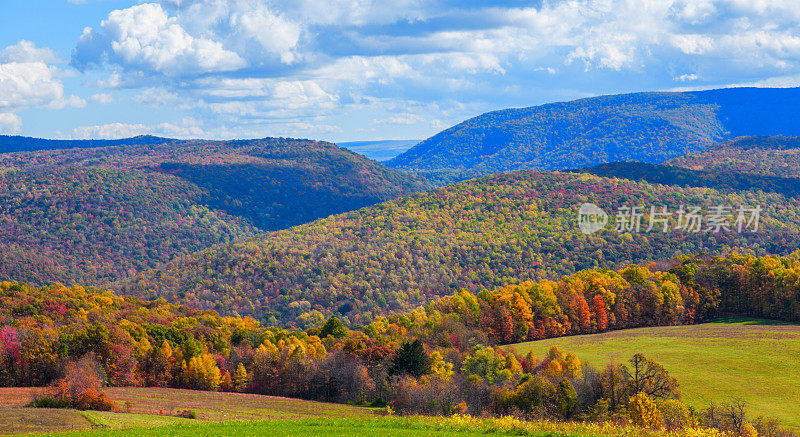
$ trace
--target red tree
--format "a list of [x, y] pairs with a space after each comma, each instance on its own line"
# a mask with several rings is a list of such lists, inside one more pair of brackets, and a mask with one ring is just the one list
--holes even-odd
[[580, 328], [580, 333], [588, 333], [591, 326], [591, 314], [587, 302], [582, 294], [576, 294], [571, 301], [571, 312], [576, 321], [576, 325]]
[[593, 307], [595, 315], [596, 323], [596, 327], [597, 331], [603, 331], [607, 329], [608, 325], [608, 319], [604, 301], [601, 295], [596, 295], [593, 299]]

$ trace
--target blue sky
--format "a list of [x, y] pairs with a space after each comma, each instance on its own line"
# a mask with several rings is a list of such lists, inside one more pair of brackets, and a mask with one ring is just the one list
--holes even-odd
[[525, 106], [602, 94], [651, 90], [698, 89], [743, 85], [798, 86], [800, 81], [800, 3], [795, 0], [568, 0], [564, 1], [382, 0], [167, 0], [147, 2], [107, 0], [0, 0], [0, 133], [57, 138], [116, 138], [148, 133], [174, 137], [231, 138], [286, 136], [340, 141], [427, 137], [466, 118], [494, 109]]

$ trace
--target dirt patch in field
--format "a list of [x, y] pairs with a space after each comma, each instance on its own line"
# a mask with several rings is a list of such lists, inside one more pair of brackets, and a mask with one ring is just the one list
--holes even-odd
[[26, 387], [2, 387], [0, 390], [0, 407], [21, 407], [30, 402], [36, 394], [42, 392], [44, 388]]
[[0, 407], [0, 434], [6, 435], [11, 434], [57, 432], [84, 430], [92, 428], [91, 423], [78, 412], [73, 410], [57, 409], [38, 409], [18, 407]]
[[123, 408], [126, 402], [131, 403], [131, 412], [143, 414], [166, 414], [171, 415], [182, 410], [192, 410], [198, 413], [198, 420], [248, 420], [290, 418], [305, 418], [325, 416], [348, 417], [357, 417], [375, 414], [368, 408], [279, 397], [250, 394], [211, 392], [177, 389], [151, 388], [107, 388], [106, 393]]

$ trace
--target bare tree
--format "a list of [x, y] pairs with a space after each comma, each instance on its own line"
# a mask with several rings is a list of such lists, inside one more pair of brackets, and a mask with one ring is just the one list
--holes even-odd
[[668, 371], [664, 367], [640, 354], [635, 354], [629, 362], [632, 367], [622, 366], [622, 371], [626, 378], [628, 390], [630, 395], [640, 392], [642, 392], [653, 398], [675, 398], [679, 397], [678, 386], [677, 380], [669, 375]]

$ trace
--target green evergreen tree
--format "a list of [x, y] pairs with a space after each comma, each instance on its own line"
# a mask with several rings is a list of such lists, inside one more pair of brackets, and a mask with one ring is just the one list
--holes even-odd
[[425, 351], [420, 339], [417, 339], [412, 342], [404, 342], [395, 356], [391, 370], [391, 374], [400, 374], [405, 373], [417, 377], [431, 373], [431, 366], [429, 358]]
[[572, 383], [568, 379], [564, 378], [558, 385], [558, 406], [563, 418], [568, 420], [573, 416], [577, 408], [577, 393]]

